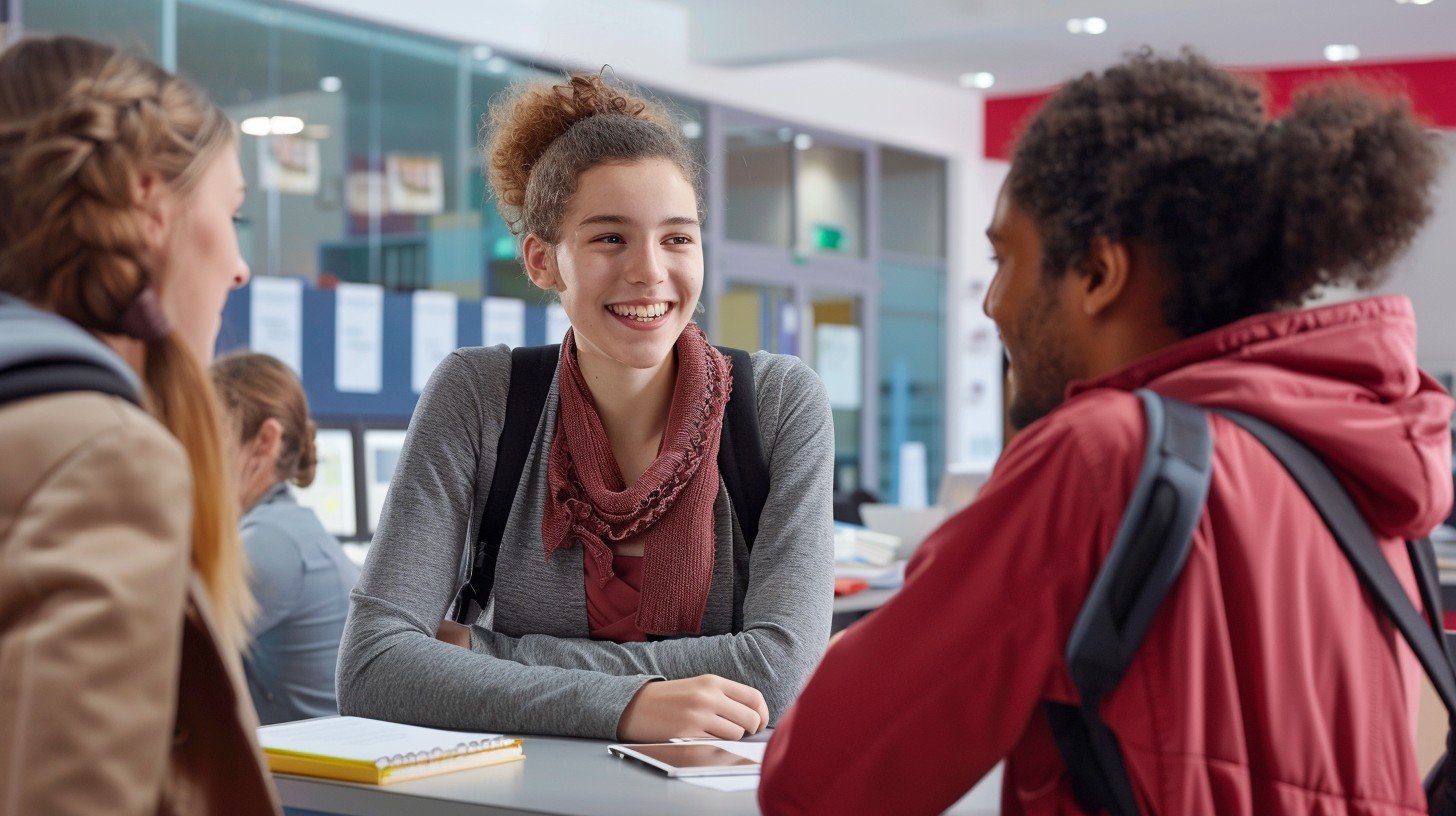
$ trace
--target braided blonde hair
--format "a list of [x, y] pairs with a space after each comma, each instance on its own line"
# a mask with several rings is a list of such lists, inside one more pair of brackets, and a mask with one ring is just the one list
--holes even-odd
[[[173, 196], [187, 197], [213, 160], [235, 144], [232, 122], [198, 88], [149, 62], [80, 38], [27, 39], [0, 54], [0, 217], [0, 289], [60, 315], [95, 334], [117, 333], [122, 316], [143, 291], [169, 285], [158, 276], [146, 234], [147, 215], [137, 198], [143, 174], [154, 174]], [[246, 642], [246, 623], [253, 609], [237, 527], [237, 509], [211, 385], [201, 363], [175, 334], [146, 340], [144, 380], [147, 409], [183, 444], [189, 460], [193, 489], [191, 561], [210, 594], [221, 639], [235, 649]]]

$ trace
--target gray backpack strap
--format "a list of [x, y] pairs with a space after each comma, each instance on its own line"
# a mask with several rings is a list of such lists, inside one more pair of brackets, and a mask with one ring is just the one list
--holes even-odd
[[141, 398], [134, 384], [110, 368], [81, 359], [47, 360], [42, 359], [0, 370], [0, 405], [25, 399], [53, 394], [83, 391], [97, 392], [119, 397], [140, 406]]
[[1133, 816], [1139, 812], [1120, 746], [1100, 715], [1101, 702], [1120, 684], [1164, 598], [1176, 583], [1190, 551], [1193, 531], [1202, 514], [1211, 477], [1211, 438], [1203, 409], [1144, 390], [1136, 391], [1146, 414], [1147, 441], [1139, 477], [1110, 550], [1073, 625], [1065, 653], [1069, 673], [1079, 692], [1080, 706], [1047, 702], [1044, 707], [1057, 745], [1069, 769], [1073, 791], [1084, 809]]

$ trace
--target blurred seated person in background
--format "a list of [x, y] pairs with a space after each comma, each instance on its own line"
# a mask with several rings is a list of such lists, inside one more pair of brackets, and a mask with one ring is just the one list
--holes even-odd
[[277, 812], [276, 796], [256, 743], [256, 717], [245, 694], [239, 661], [253, 599], [248, 594], [224, 443], [207, 374], [227, 292], [249, 280], [232, 221], [245, 196], [235, 125], [197, 87], [153, 64], [92, 41], [65, 37], [22, 41], [0, 54], [0, 383], [0, 540], [0, 814], [59, 816], [101, 814], [257, 814]]
[[[976, 500], [929, 537], [910, 564], [902, 591], [835, 643], [768, 745], [759, 796], [766, 813], [942, 812], [1004, 757], [1002, 814], [1086, 813], [1054, 731], [1080, 699], [1063, 656], [1074, 621], [1112, 544], [1140, 470], [1147, 432], [1137, 388], [1208, 408], [1236, 409], [1281, 428], [1320, 456], [1348, 490], [1409, 596], [1417, 590], [1404, 540], [1428, 534], [1451, 508], [1450, 395], [1416, 365], [1415, 318], [1408, 298], [1392, 294], [1302, 310], [1297, 307], [1324, 285], [1377, 286], [1428, 216], [1439, 148], [1404, 102], [1341, 86], [1308, 90], [1279, 119], [1269, 119], [1261, 90], [1193, 55], [1167, 60], [1145, 54], [1070, 82], [1047, 101], [1020, 138], [988, 231], [997, 267], [983, 306], [1000, 330], [1010, 362], [1009, 419], [1020, 430]], [[1306, 496], [1268, 449], [1223, 414], [1210, 414], [1213, 478], [1187, 561], [1119, 685], [1104, 700], [1099, 713], [1119, 743], [1138, 812], [1164, 814], [1411, 814], [1427, 812], [1413, 738], [1420, 671]]]
[[249, 583], [260, 608], [249, 629], [254, 643], [243, 659], [247, 680], [261, 723], [268, 724], [336, 714], [335, 669], [351, 591], [360, 572], [311, 510], [298, 504], [287, 485], [306, 487], [313, 482], [317, 461], [314, 443], [315, 425], [309, 418], [307, 400], [299, 380], [283, 362], [263, 353], [237, 353], [220, 358], [212, 367], [212, 378], [232, 434], [242, 519], [240, 531], [251, 569]]

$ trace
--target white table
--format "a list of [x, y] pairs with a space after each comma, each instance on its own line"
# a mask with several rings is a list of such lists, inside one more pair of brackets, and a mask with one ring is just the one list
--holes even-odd
[[[646, 816], [692, 814], [707, 816], [741, 816], [759, 813], [755, 792], [724, 793], [670, 779], [637, 763], [609, 756], [606, 741], [540, 737], [523, 738], [525, 760], [385, 786], [374, 786], [279, 774], [274, 776], [285, 808], [349, 816], [483, 816], [487, 814], [553, 814], [559, 816]], [[949, 812], [963, 816], [995, 816], [998, 809], [999, 767]]]

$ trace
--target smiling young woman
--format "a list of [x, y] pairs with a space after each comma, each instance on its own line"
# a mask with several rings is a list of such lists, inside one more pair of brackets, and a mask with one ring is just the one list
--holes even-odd
[[592, 75], [573, 75], [564, 84], [526, 86], [492, 108], [492, 135], [485, 154], [499, 210], [519, 238], [526, 271], [534, 284], [557, 295], [571, 322], [504, 531], [487, 609], [469, 628], [441, 623], [463, 581], [493, 478], [510, 385], [511, 352], [504, 347], [459, 350], [440, 366], [419, 402], [353, 605], [341, 652], [338, 691], [341, 712], [445, 726], [639, 740], [701, 735], [735, 739], [762, 730], [791, 703], [825, 648], [832, 605], [831, 418], [823, 386], [802, 360], [759, 352], [750, 357], [756, 420], [771, 483], [751, 550], [719, 473], [717, 454], [734, 375], [731, 358], [712, 347], [692, 319], [704, 284], [699, 171], [673, 121], [655, 106]]

